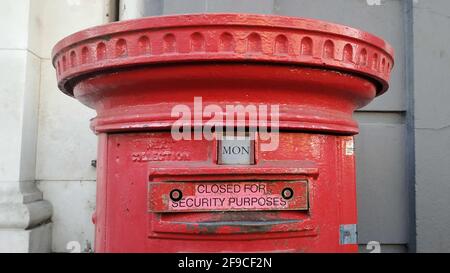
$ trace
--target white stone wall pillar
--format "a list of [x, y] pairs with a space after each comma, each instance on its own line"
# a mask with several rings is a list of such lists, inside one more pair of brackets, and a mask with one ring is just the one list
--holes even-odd
[[37, 132], [39, 91], [40, 80], [41, 60], [33, 50], [32, 39], [30, 32], [35, 27], [30, 20], [33, 11], [32, 0], [7, 0], [1, 2], [0, 16], [0, 121], [0, 252], [50, 252], [51, 240], [51, 221], [52, 207], [49, 202], [43, 200], [43, 193], [37, 189], [35, 182], [35, 167]]
[[[54, 191], [59, 182], [50, 183], [40, 192], [35, 181], [44, 182], [42, 170], [37, 171], [37, 160], [42, 160], [42, 152], [58, 149], [67, 158], [65, 147], [61, 147], [57, 141], [45, 141], [46, 147], [38, 147], [42, 137], [42, 131], [46, 131], [66, 115], [77, 116], [77, 113], [64, 113], [66, 103], [61, 102], [57, 109], [43, 111], [42, 101], [47, 101], [52, 98], [70, 99], [57, 90], [55, 75], [51, 61], [51, 49], [58, 40], [81, 29], [108, 22], [115, 18], [115, 0], [3, 0], [0, 4], [0, 252], [46, 252], [55, 251], [52, 241], [52, 234], [59, 225], [52, 224], [52, 215], [62, 204], [55, 204], [53, 199], [58, 200], [58, 191]], [[54, 134], [65, 129], [61, 127], [55, 129]], [[85, 119], [85, 127], [89, 127], [89, 120]], [[49, 169], [55, 169], [59, 167], [53, 165]], [[43, 199], [49, 199], [53, 205]], [[52, 193], [49, 197], [47, 191]]]

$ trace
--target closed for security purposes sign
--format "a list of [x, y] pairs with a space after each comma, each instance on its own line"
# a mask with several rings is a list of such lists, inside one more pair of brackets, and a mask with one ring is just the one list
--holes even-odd
[[149, 210], [153, 212], [189, 212], [212, 211], [260, 211], [283, 210], [308, 210], [308, 196], [307, 181], [282, 181], [258, 182], [247, 181], [245, 182], [150, 182], [149, 187]]

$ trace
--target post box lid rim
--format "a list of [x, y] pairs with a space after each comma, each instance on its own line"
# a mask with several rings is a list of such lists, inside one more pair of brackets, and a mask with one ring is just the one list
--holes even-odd
[[146, 29], [155, 29], [169, 27], [198, 26], [219, 25], [225, 26], [244, 25], [248, 26], [275, 27], [290, 29], [303, 29], [309, 31], [314, 31], [344, 36], [367, 42], [379, 48], [392, 57], [394, 54], [394, 49], [390, 44], [381, 38], [368, 32], [341, 24], [329, 22], [317, 19], [301, 17], [294, 17], [275, 15], [249, 14], [241, 13], [209, 13], [207, 14], [192, 14], [170, 15], [149, 17], [120, 21], [93, 27], [82, 30], [68, 36], [57, 43], [52, 50], [52, 60], [61, 51], [67, 47], [85, 40], [103, 36], [126, 32], [131, 32]]
[[[207, 60], [212, 61], [224, 60], [229, 61], [250, 61], [256, 58], [257, 61], [272, 62], [280, 62], [314, 66], [325, 69], [339, 70], [361, 74], [375, 81], [378, 85], [378, 96], [388, 90], [388, 83], [394, 64], [394, 49], [382, 39], [367, 32], [343, 25], [313, 19], [272, 15], [245, 14], [229, 13], [212, 13], [208, 14], [192, 14], [148, 17], [111, 23], [83, 30], [73, 34], [58, 42], [53, 49], [52, 54], [53, 66], [57, 68], [59, 88], [67, 94], [72, 95], [73, 80], [81, 76], [87, 75], [121, 67], [131, 67], [135, 61], [134, 56], [124, 56], [114, 59], [109, 58], [103, 61], [94, 60], [90, 65], [79, 65], [74, 67], [59, 69], [59, 61], [62, 55], [62, 63], [68, 62], [66, 55], [74, 53], [74, 48], [88, 47], [94, 43], [108, 43], [113, 37], [117, 40], [126, 39], [132, 36], [137, 38], [143, 35], [149, 35], [150, 31], [163, 29], [176, 35], [188, 27], [193, 27], [197, 29], [203, 27], [219, 26], [234, 35], [234, 28], [249, 27], [252, 32], [257, 33], [271, 28], [278, 30], [278, 36], [298, 31], [309, 37], [317, 37], [325, 41], [330, 40], [335, 46], [340, 45], [340, 49], [333, 50], [342, 54], [350, 39], [355, 46], [352, 53], [356, 56], [356, 51], [360, 48], [372, 47], [375, 53], [367, 58], [377, 58], [378, 65], [374, 68], [369, 68], [369, 60], [364, 67], [352, 61], [348, 63], [334, 55], [332, 59], [324, 60], [323, 56], [313, 56], [308, 60], [299, 60], [295, 57], [291, 56], [280, 58], [273, 53], [269, 53], [256, 57], [249, 57], [248, 52], [234, 52], [232, 57], [214, 52], [206, 52], [196, 53], [195, 56], [178, 52], [151, 60], [147, 58], [144, 62], [140, 61], [139, 65], [146, 63], [160, 63]], [[389, 67], [381, 72], [379, 67], [382, 57]]]

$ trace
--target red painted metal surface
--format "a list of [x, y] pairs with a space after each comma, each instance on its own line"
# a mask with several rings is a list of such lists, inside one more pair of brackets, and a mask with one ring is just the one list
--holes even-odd
[[[212, 14], [157, 17], [126, 21], [93, 28], [72, 35], [58, 43], [53, 52], [53, 63], [56, 67], [59, 89], [97, 111], [97, 116], [90, 125], [99, 138], [96, 225], [96, 252], [357, 252], [355, 241], [342, 228], [356, 223], [356, 203], [355, 164], [352, 135], [358, 132], [357, 124], [352, 117], [352, 113], [386, 91], [394, 61], [392, 48], [382, 40], [360, 30], [316, 20], [273, 16], [232, 14]], [[269, 118], [278, 118], [280, 127], [279, 148], [273, 151], [261, 151], [262, 141], [255, 139], [254, 164], [248, 166], [220, 165], [217, 158], [217, 140], [173, 140], [169, 130], [177, 119], [170, 115], [173, 107], [181, 104], [194, 108], [194, 97], [201, 97], [204, 105], [213, 104], [225, 109], [228, 104], [259, 105], [279, 105], [279, 114], [270, 113]], [[195, 196], [196, 187], [210, 183], [224, 185], [265, 184], [279, 192], [291, 183], [298, 198], [293, 204], [282, 207], [244, 207], [244, 211], [236, 211], [231, 206], [199, 211], [169, 212], [167, 199], [174, 186], [183, 188], [187, 196]], [[204, 126], [207, 120], [191, 119], [186, 126]], [[246, 127], [258, 127], [247, 118]], [[225, 121], [220, 125], [233, 126]]]

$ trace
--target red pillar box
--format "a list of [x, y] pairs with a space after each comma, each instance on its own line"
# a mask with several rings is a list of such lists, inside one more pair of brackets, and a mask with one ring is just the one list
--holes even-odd
[[120, 22], [93, 28], [73, 34], [57, 44], [53, 52], [53, 63], [56, 67], [59, 89], [97, 111], [97, 117], [92, 120], [92, 128], [99, 137], [96, 224], [96, 252], [357, 252], [355, 164], [353, 137], [359, 130], [352, 116], [353, 112], [387, 90], [393, 63], [393, 49], [381, 39], [356, 29], [316, 20], [262, 15], [215, 14], [156, 17]]

